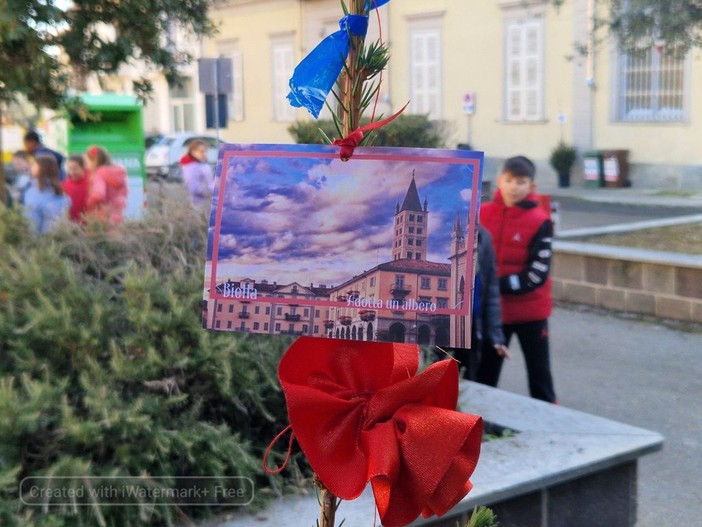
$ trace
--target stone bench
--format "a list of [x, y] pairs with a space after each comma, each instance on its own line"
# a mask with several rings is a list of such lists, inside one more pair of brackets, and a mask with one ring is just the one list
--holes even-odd
[[[501, 527], [589, 527], [603, 525], [610, 527], [633, 527], [636, 522], [636, 496], [637, 461], [639, 457], [661, 449], [664, 437], [657, 433], [474, 383], [462, 382], [459, 410], [481, 415], [489, 424], [516, 431], [513, 436], [483, 443], [479, 464], [472, 478], [474, 490], [444, 517], [415, 521], [414, 526], [425, 525], [455, 527], [457, 520], [468, 517], [473, 508], [480, 505], [488, 505], [496, 512]], [[312, 490], [310, 495], [280, 498], [258, 514], [241, 515], [218, 525], [222, 527], [259, 527], [267, 525], [294, 527], [314, 526], [320, 509]], [[345, 527], [367, 527], [380, 524], [374, 516], [374, 505], [370, 485], [358, 500], [343, 502], [337, 513], [337, 524], [343, 519]]]

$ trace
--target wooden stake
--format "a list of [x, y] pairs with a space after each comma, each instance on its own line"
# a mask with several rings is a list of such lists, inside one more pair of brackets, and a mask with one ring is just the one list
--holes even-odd
[[[360, 125], [360, 105], [362, 93], [362, 83], [358, 77], [360, 72], [357, 71], [358, 59], [358, 54], [364, 42], [364, 38], [359, 36], [353, 35], [350, 40], [348, 57], [346, 62], [346, 66], [342, 72], [342, 77], [340, 83], [340, 97], [344, 108], [340, 108], [343, 137], [347, 137], [351, 132]], [[363, 10], [364, 0], [351, 0], [349, 15], [356, 15], [363, 14]]]
[[335, 516], [337, 504], [337, 497], [325, 487], [323, 483], [315, 475], [315, 481], [320, 491], [320, 512], [319, 527], [334, 527], [335, 523]]
[[2, 110], [2, 102], [0, 102], [0, 204], [6, 204], [6, 192], [8, 192], [6, 185], [6, 181], [4, 159], [4, 152], [2, 138], [3, 117]]

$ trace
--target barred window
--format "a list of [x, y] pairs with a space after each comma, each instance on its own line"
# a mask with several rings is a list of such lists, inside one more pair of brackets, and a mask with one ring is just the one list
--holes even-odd
[[684, 118], [685, 96], [685, 79], [686, 61], [684, 56], [673, 49], [653, 47], [644, 51], [622, 54], [620, 61], [620, 77], [618, 97], [618, 118], [623, 121], [679, 121]]

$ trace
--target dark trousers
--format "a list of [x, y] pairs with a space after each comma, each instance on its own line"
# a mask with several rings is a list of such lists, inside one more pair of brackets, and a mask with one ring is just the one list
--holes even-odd
[[472, 348], [449, 347], [448, 349], [444, 347], [447, 351], [452, 352], [455, 359], [460, 363], [459, 367], [462, 372], [462, 378], [468, 380], [475, 381], [477, 378], [478, 365], [479, 365], [482, 346], [482, 343], [476, 339], [472, 339]]
[[[530, 395], [534, 398], [554, 403], [556, 399], [551, 372], [550, 365], [548, 330], [548, 320], [539, 321], [517, 324], [504, 324], [503, 329], [508, 346], [512, 335], [516, 334], [524, 355], [527, 371]], [[476, 378], [477, 382], [497, 387], [503, 360], [493, 349], [484, 349], [481, 355]]]

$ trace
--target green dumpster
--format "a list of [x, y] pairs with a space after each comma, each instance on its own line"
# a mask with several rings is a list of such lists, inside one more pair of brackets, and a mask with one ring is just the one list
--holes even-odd
[[604, 174], [603, 157], [600, 151], [587, 151], [583, 153], [585, 187], [591, 188], [599, 188], [605, 186]]
[[128, 199], [125, 218], [136, 219], [142, 216], [145, 202], [145, 175], [144, 158], [145, 148], [143, 126], [142, 104], [135, 96], [107, 94], [103, 95], [83, 95], [81, 98], [92, 116], [87, 120], [82, 120], [78, 117], [72, 118], [67, 131], [67, 148], [69, 155], [78, 153], [83, 154], [91, 144], [105, 147], [115, 163], [125, 167], [128, 177]]

